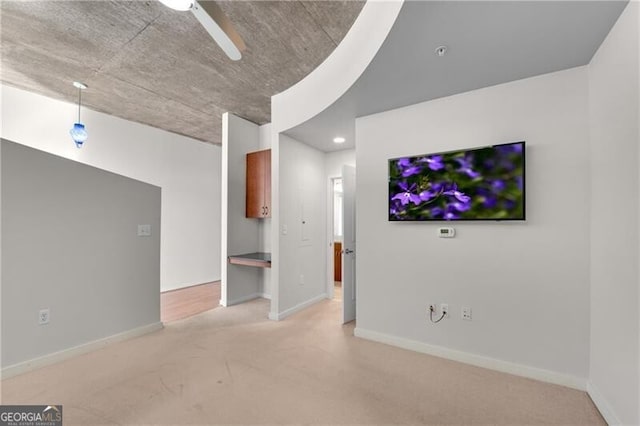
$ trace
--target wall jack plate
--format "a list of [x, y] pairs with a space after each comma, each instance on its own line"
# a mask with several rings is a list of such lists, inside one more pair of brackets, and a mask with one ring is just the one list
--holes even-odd
[[471, 321], [472, 319], [472, 311], [470, 307], [462, 307], [461, 315], [463, 320], [466, 320]]

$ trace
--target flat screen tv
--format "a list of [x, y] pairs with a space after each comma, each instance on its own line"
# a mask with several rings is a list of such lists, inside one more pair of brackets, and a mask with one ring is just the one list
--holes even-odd
[[516, 142], [485, 147], [404, 157], [389, 160], [389, 189], [388, 200], [390, 221], [453, 221], [486, 220], [525, 220], [525, 142]]

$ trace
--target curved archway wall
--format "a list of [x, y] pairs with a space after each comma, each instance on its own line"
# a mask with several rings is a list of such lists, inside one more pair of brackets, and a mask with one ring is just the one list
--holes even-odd
[[[271, 272], [271, 303], [270, 318], [279, 320], [327, 295], [322, 293], [309, 297], [308, 292], [300, 291], [304, 273], [294, 268], [304, 269], [307, 264], [320, 262], [324, 265], [321, 259], [306, 259], [314, 253], [310, 250], [300, 251], [297, 239], [288, 230], [298, 231], [295, 218], [291, 224], [282, 222], [283, 217], [294, 218], [304, 214], [305, 207], [295, 201], [283, 203], [283, 195], [305, 190], [291, 180], [291, 174], [304, 173], [302, 166], [280, 160], [294, 156], [308, 154], [305, 158], [312, 162], [322, 161], [312, 148], [308, 149], [282, 133], [316, 116], [337, 101], [358, 79], [375, 56], [393, 26], [403, 4], [403, 0], [383, 1], [368, 0], [348, 34], [330, 56], [308, 76], [287, 90], [272, 97], [271, 147], [272, 151], [272, 199], [271, 242], [272, 265]], [[320, 253], [324, 256], [325, 242], [321, 239], [310, 243], [321, 248]], [[281, 274], [281, 267], [292, 268], [290, 274]], [[287, 227], [287, 235], [282, 235], [282, 226]], [[319, 206], [319, 214], [324, 215], [326, 210]], [[327, 281], [321, 276], [322, 284]]]

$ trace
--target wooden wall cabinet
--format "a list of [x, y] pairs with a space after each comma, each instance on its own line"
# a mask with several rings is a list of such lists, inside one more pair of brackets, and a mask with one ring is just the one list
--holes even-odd
[[248, 153], [246, 156], [246, 218], [267, 218], [271, 217], [271, 149]]

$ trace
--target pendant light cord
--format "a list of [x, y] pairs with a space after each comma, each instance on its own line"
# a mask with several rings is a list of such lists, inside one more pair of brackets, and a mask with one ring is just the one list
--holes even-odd
[[80, 123], [81, 122], [80, 117], [81, 99], [82, 88], [78, 88], [79, 95], [78, 110], [78, 123]]

